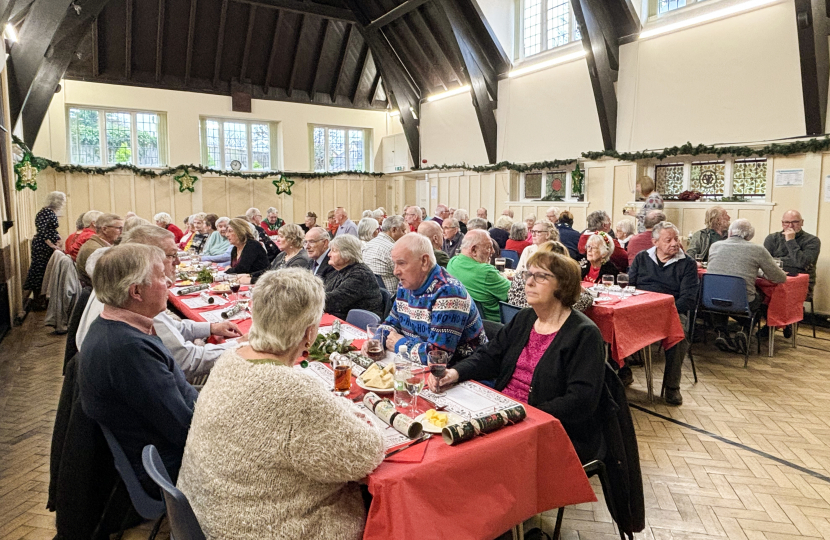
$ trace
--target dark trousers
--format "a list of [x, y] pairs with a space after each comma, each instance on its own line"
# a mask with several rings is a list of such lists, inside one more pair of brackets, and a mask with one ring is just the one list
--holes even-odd
[[665, 351], [665, 356], [666, 360], [663, 381], [663, 386], [668, 389], [679, 389], [681, 379], [683, 362], [689, 348], [688, 333], [688, 318], [686, 314], [680, 314], [680, 320], [687, 337], [669, 349]]
[[[713, 326], [719, 331], [729, 336], [728, 325], [729, 315], [723, 314], [712, 314]], [[749, 302], [749, 308], [751, 312], [756, 311], [763, 303], [765, 299], [764, 293], [756, 287], [756, 291], [755, 298]], [[750, 320], [748, 317], [732, 317], [741, 324], [745, 331], [749, 331], [748, 327]]]

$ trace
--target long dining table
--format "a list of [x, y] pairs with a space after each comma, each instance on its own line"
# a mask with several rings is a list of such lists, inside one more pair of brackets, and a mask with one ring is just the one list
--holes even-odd
[[[363, 538], [371, 540], [441, 538], [490, 540], [537, 514], [547, 510], [597, 500], [566, 431], [555, 417], [525, 404], [527, 416], [523, 421], [456, 446], [449, 446], [437, 434], [388, 458], [364, 480], [372, 497]], [[199, 293], [180, 297], [173, 288], [169, 292], [170, 304], [186, 318], [203, 321], [213, 318], [206, 313], [228, 308], [230, 304], [192, 308]], [[358, 400], [364, 392], [353, 377], [349, 398]], [[244, 333], [251, 329], [250, 317], [235, 321]], [[325, 313], [320, 322], [321, 328], [331, 326], [336, 318]], [[433, 405], [419, 397], [418, 409], [421, 413]], [[359, 348], [363, 341], [359, 339], [352, 343]], [[352, 335], [362, 332], [351, 327]]]

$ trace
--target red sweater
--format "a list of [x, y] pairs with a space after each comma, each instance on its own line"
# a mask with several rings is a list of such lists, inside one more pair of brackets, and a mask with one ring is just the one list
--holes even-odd
[[[615, 248], [610, 258], [610, 260], [617, 268], [620, 272], [624, 272], [628, 269], [629, 263], [628, 253], [619, 243], [616, 239], [613, 239]], [[583, 254], [587, 253], [585, 248], [588, 238], [594, 233], [583, 233], [580, 237], [578, 245], [578, 251]], [[629, 242], [629, 250], [630, 248], [630, 241]]]
[[533, 244], [528, 241], [520, 241], [509, 239], [506, 242], [505, 249], [510, 250], [515, 250], [520, 256], [524, 249]]
[[82, 230], [76, 237], [74, 242], [70, 248], [65, 252], [74, 260], [75, 260], [80, 249], [86, 241], [94, 235], [95, 235], [95, 230], [88, 227]]
[[653, 246], [652, 237], [652, 231], [648, 230], [631, 237], [627, 244], [628, 256], [629, 265], [632, 264], [634, 259], [639, 252], [649, 249]]
[[174, 234], [175, 243], [179, 243], [184, 233], [183, 233], [181, 229], [176, 226], [176, 225], [171, 223], [167, 225], [166, 229], [170, 232]]

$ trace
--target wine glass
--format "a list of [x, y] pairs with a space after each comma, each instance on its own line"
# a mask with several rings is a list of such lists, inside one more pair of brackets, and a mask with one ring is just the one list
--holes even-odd
[[621, 273], [623, 274], [618, 274], [617, 279], [617, 284], [620, 288], [623, 299], [625, 296], [627, 286], [628, 288], [629, 278], [628, 274]]
[[607, 291], [613, 286], [614, 282], [614, 276], [610, 274], [606, 274], [602, 276], [602, 283], [606, 290]]
[[412, 366], [410, 369], [409, 376], [406, 381], [406, 388], [407, 392], [411, 397], [411, 417], [414, 418], [417, 416], [417, 406], [418, 396], [421, 392], [425, 383], [426, 370], [421, 366]]
[[238, 294], [241, 286], [238, 278], [235, 274], [228, 277], [228, 284], [231, 291], [234, 295], [234, 302], [238, 302], [239, 298]]
[[[447, 369], [447, 363], [449, 359], [449, 355], [446, 351], [438, 350], [432, 350], [428, 352], [428, 364], [431, 372], [436, 381], [440, 381], [446, 373]], [[442, 394], [443, 392], [439, 384], [436, 394]]]

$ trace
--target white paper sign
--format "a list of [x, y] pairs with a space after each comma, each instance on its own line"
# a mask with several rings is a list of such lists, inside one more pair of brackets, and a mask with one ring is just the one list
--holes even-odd
[[777, 187], [798, 187], [803, 186], [804, 169], [783, 169], [775, 171], [774, 185]]
[[825, 177], [824, 192], [824, 201], [826, 202], [830, 202], [830, 175], [829, 175]]
[[215, 309], [217, 310], [207, 311], [201, 312], [200, 315], [204, 318], [206, 322], [213, 323], [219, 323], [223, 322], [227, 320], [231, 320], [236, 321], [245, 319], [250, 318], [250, 314], [247, 311], [243, 310], [237, 313], [230, 319], [226, 319], [222, 318], [221, 314], [223, 310], [221, 309]]
[[186, 298], [182, 300], [182, 303], [186, 305], [192, 309], [198, 309], [208, 307], [214, 307], [221, 306], [227, 303], [226, 300], [218, 296], [211, 296], [214, 300], [214, 304], [209, 304], [203, 300], [201, 296], [193, 298]]
[[438, 198], [438, 187], [436, 186], [431, 186], [431, 199], [433, 200], [437, 200]]

